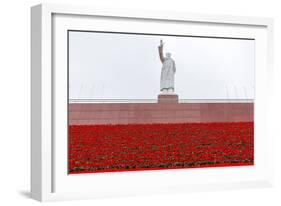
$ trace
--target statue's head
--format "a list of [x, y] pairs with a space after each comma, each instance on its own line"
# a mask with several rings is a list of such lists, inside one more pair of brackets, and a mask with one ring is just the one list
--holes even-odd
[[167, 52], [166, 55], [167, 58], [171, 58], [171, 53]]

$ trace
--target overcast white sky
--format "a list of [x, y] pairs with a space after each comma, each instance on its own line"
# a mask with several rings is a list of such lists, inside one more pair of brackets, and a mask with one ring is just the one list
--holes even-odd
[[69, 99], [156, 99], [160, 89], [160, 82], [161, 64], [158, 53], [158, 46], [161, 38], [165, 43], [164, 48], [164, 52], [172, 52], [172, 57], [175, 61], [177, 70], [175, 78], [175, 91], [179, 96], [180, 99], [254, 99], [254, 40], [221, 39], [215, 38], [182, 37], [168, 36], [125, 34], [88, 32], [69, 32]]

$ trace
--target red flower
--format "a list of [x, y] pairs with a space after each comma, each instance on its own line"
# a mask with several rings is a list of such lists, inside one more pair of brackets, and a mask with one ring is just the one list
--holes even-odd
[[158, 169], [188, 168], [193, 167], [233, 166], [242, 165], [253, 165], [254, 159], [254, 126], [253, 122], [242, 122], [238, 123], [193, 123], [171, 124], [151, 124], [117, 125], [77, 125], [69, 126], [69, 174], [100, 172], [137, 170]]

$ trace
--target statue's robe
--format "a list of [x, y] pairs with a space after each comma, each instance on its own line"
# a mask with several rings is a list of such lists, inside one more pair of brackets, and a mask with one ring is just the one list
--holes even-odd
[[160, 82], [160, 91], [163, 91], [163, 89], [173, 89], [174, 91], [174, 78], [176, 70], [175, 62], [172, 58], [168, 58], [163, 56], [163, 45], [158, 47], [159, 51], [159, 56], [162, 63], [161, 77]]

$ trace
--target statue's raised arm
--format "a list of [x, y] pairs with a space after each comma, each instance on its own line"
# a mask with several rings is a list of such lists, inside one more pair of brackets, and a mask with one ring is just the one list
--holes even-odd
[[164, 44], [162, 40], [160, 40], [160, 45], [158, 46], [159, 56], [162, 63], [163, 63], [165, 59], [164, 60], [163, 49]]

